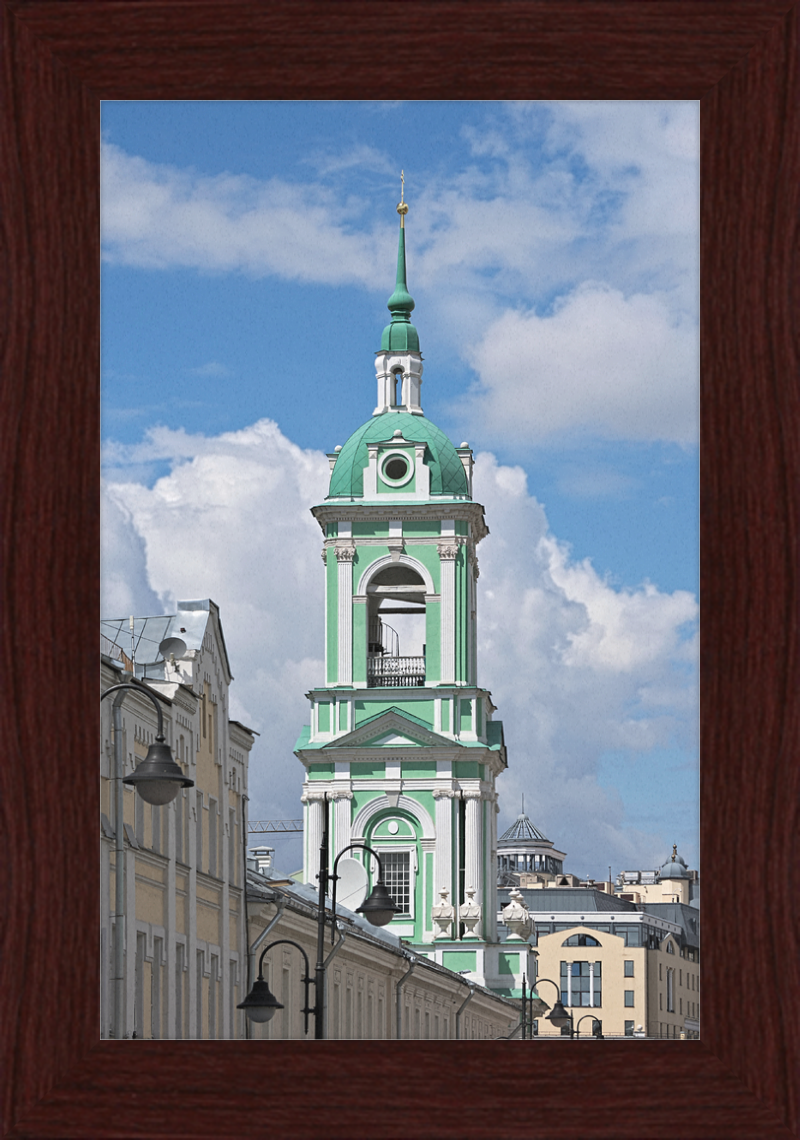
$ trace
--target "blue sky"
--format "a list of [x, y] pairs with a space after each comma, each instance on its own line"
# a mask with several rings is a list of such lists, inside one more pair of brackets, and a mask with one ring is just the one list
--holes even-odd
[[[531, 817], [563, 851], [577, 874], [654, 864], [676, 841], [693, 866], [697, 863], [696, 710], [698, 279], [698, 107], [696, 103], [105, 103], [103, 107], [103, 417], [105, 488], [104, 616], [168, 610], [176, 598], [211, 596], [219, 603], [233, 665], [238, 716], [257, 729], [279, 716], [278, 739], [254, 752], [252, 816], [296, 816], [301, 772], [291, 753], [322, 650], [320, 546], [306, 507], [325, 496], [324, 455], [370, 416], [375, 400], [374, 359], [394, 279], [400, 168], [405, 171], [409, 284], [425, 362], [423, 408], [457, 443], [467, 439], [479, 456], [475, 480], [492, 535], [481, 548], [483, 662], [511, 744], [500, 823], [513, 818], [522, 792]], [[294, 550], [292, 574], [277, 565], [267, 531]], [[205, 551], [224, 530], [226, 557], [209, 561]], [[254, 550], [271, 573], [269, 590], [251, 566]], [[192, 520], [177, 552], [173, 539]]]

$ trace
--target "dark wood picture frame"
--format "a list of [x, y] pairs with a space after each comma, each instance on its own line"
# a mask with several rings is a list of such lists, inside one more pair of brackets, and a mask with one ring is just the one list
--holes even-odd
[[[800, 1019], [796, 925], [798, 874], [798, 510], [800, 503], [799, 285], [800, 146], [797, 0], [501, 0], [493, 5], [437, 0], [382, 4], [353, 0], [1, 0], [3, 68], [0, 110], [2, 233], [2, 606], [2, 667], [0, 1061], [3, 1137], [391, 1137], [400, 1140], [434, 1137], [778, 1138], [797, 1135]], [[702, 742], [703, 1004], [700, 1042], [519, 1043], [101, 1042], [98, 1035], [97, 691], [99, 335], [98, 142], [101, 99], [398, 97], [419, 98], [700, 99], [702, 139]]]

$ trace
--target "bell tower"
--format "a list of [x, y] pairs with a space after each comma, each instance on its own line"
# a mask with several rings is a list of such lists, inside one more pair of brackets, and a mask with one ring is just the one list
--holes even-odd
[[309, 691], [310, 721], [297, 743], [296, 754], [304, 766], [304, 880], [315, 883], [325, 811], [329, 813], [333, 856], [353, 842], [365, 842], [381, 855], [387, 887], [401, 910], [388, 927], [421, 952], [483, 984], [509, 992], [509, 978], [501, 979], [496, 925], [497, 807], [496, 778], [507, 765], [502, 726], [489, 692], [479, 685], [476, 652], [478, 545], [488, 534], [483, 507], [472, 499], [473, 452], [465, 442], [458, 448], [424, 414], [421, 404], [423, 363], [406, 274], [405, 218], [408, 208], [401, 194], [396, 284], [388, 303], [391, 318], [375, 357], [378, 399], [372, 417], [328, 456], [331, 470], [328, 497], [311, 509], [322, 530], [326, 609], [325, 684]]

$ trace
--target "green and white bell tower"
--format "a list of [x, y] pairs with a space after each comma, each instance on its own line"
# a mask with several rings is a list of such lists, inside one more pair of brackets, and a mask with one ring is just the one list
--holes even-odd
[[304, 881], [315, 883], [325, 811], [330, 812], [332, 858], [351, 843], [366, 842], [381, 854], [387, 886], [401, 910], [389, 927], [421, 952], [488, 985], [509, 992], [510, 977], [502, 965], [496, 933], [496, 777], [507, 765], [502, 728], [489, 692], [479, 686], [476, 661], [477, 546], [488, 533], [482, 506], [472, 500], [473, 453], [466, 443], [457, 448], [424, 415], [421, 404], [423, 362], [406, 279], [405, 218], [408, 206], [401, 200], [396, 286], [388, 303], [391, 316], [376, 354], [377, 402], [373, 416], [328, 456], [331, 469], [329, 495], [311, 510], [323, 530], [326, 604], [325, 685], [309, 691], [310, 722], [295, 746], [304, 768]]

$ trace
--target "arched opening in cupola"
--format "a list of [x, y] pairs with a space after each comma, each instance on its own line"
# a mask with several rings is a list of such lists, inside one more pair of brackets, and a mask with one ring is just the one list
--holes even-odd
[[410, 566], [400, 563], [393, 563], [378, 570], [367, 585], [368, 613], [368, 661], [367, 678], [369, 687], [402, 687], [425, 685], [425, 602], [426, 586], [420, 574]]

